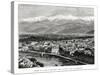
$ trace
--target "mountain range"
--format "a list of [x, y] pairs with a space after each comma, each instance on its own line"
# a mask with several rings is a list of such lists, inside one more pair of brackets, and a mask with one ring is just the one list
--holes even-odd
[[75, 33], [80, 34], [78, 33], [83, 34], [93, 34], [94, 32], [94, 21], [92, 17], [83, 17], [67, 16], [63, 16], [59, 15], [59, 16], [48, 17], [44, 17], [44, 16], [32, 18], [24, 19], [20, 21], [19, 22], [19, 33], [27, 33], [42, 34], [71, 34]]

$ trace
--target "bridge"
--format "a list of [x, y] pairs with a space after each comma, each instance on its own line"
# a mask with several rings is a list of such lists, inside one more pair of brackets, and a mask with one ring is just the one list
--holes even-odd
[[41, 52], [35, 51], [21, 51], [19, 52], [23, 52], [34, 53], [42, 55], [40, 56], [48, 55], [55, 56], [66, 59], [66, 60], [70, 60], [75, 62], [76, 63], [80, 63], [85, 65], [89, 64], [78, 60], [72, 59], [73, 58], [63, 56], [58, 54], [50, 53]]

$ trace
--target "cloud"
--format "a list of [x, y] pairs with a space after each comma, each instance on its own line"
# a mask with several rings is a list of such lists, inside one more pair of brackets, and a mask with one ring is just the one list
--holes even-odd
[[81, 17], [70, 15], [65, 16], [63, 15], [57, 15], [53, 16], [41, 16], [33, 17], [25, 18], [20, 20], [21, 22], [25, 21], [23, 22], [35, 22], [47, 20], [51, 21], [56, 20], [77, 20], [81, 19], [79, 20], [90, 21], [94, 19], [94, 17], [93, 16], [89, 16]]

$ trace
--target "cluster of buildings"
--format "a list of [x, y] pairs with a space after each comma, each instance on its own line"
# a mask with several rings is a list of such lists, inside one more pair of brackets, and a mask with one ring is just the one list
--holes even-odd
[[60, 49], [61, 49], [66, 52], [69, 52], [71, 56], [72, 55], [73, 57], [73, 55], [76, 51], [80, 53], [84, 53], [85, 54], [94, 56], [94, 38], [89, 38], [85, 39], [75, 39], [64, 41], [62, 42], [64, 43], [60, 43], [61, 45], [60, 44]]
[[49, 53], [60, 54], [60, 51], [58, 50], [62, 50], [64, 52], [68, 52], [71, 53], [69, 54], [73, 56], [73, 55], [76, 51], [81, 52], [83, 52], [85, 54], [94, 56], [94, 38], [88, 38], [86, 39], [78, 39], [66, 40], [52, 41], [30, 41], [26, 43], [27, 42], [20, 42], [19, 45], [19, 51], [25, 51], [32, 50], [30, 51], [34, 50], [33, 51], [45, 52]]
[[42, 63], [37, 61], [35, 58], [31, 57], [27, 57], [23, 56], [25, 57], [19, 56], [19, 68], [26, 68], [39, 67], [43, 67], [45, 65]]

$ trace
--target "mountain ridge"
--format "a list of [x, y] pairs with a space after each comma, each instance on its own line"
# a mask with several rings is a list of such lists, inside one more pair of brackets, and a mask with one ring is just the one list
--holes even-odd
[[55, 19], [51, 21], [50, 22], [47, 18], [46, 20], [44, 20], [36, 22], [30, 21], [32, 22], [23, 21], [19, 22], [19, 33], [27, 32], [25, 33], [29, 32], [27, 33], [34, 33], [39, 34], [37, 33], [44, 34], [53, 34], [54, 33], [56, 34], [63, 33], [61, 34], [65, 33], [63, 34], [74, 33], [86, 33], [92, 30], [94, 30], [94, 21], [93, 20], [89, 21], [88, 20], [76, 19], [73, 20], [69, 19], [71, 20], [66, 19], [68, 20], [62, 19], [58, 19], [60, 20]]

